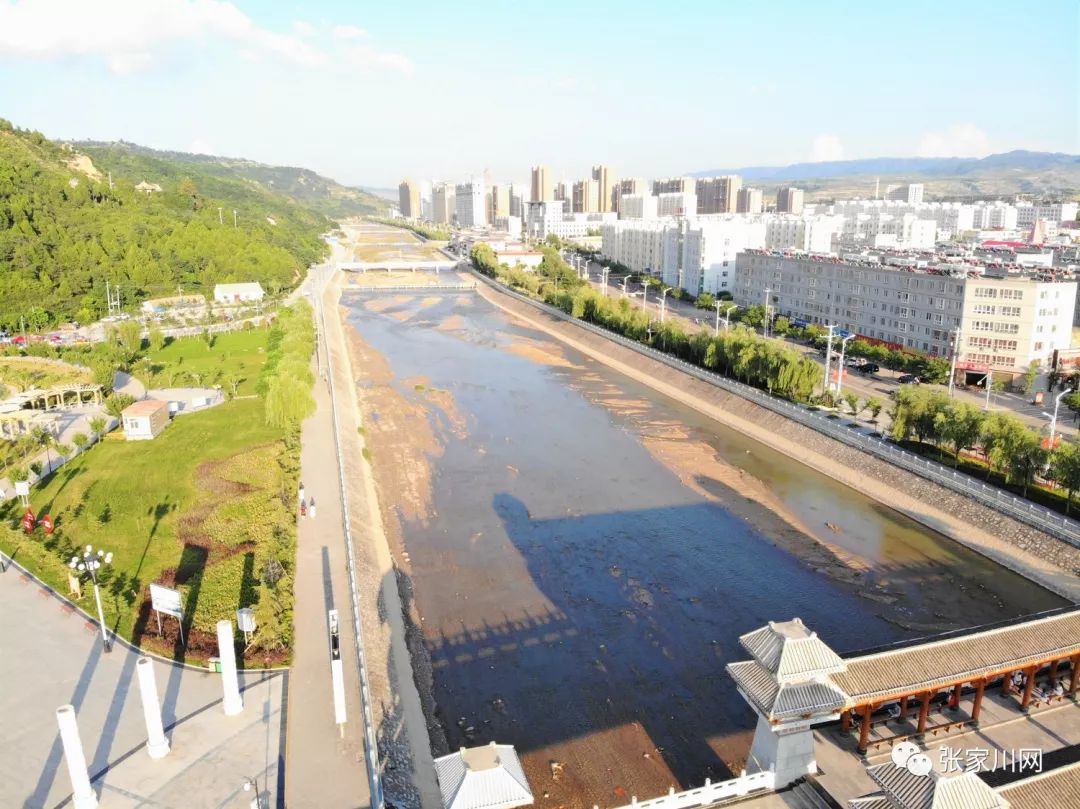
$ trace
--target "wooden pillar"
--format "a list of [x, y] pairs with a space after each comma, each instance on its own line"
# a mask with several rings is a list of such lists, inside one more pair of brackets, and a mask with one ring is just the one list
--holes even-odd
[[1001, 692], [1003, 696], [1008, 696], [1011, 692], [1011, 688], [1012, 676], [1014, 672], [1010, 671], [1004, 673], [1002, 683], [1002, 688]]
[[867, 748], [871, 723], [871, 715], [873, 706], [869, 704], [862, 706], [862, 721], [861, 725], [858, 749], [860, 753], [865, 753]]
[[978, 723], [981, 710], [985, 687], [986, 683], [985, 679], [980, 679], [976, 684], [976, 691], [971, 716], [971, 721], [976, 724]]
[[932, 692], [926, 692], [922, 695], [917, 727], [917, 734], [923, 734], [926, 728]]
[[1049, 670], [1049, 682], [1052, 689], [1057, 684], [1058, 678], [1057, 670], [1059, 661], [1055, 659], [1051, 662]]
[[949, 703], [949, 707], [953, 710], [957, 710], [959, 706], [962, 684], [958, 682], [953, 688]]
[[844, 710], [841, 716], [841, 728], [844, 733], [849, 732], [851, 727], [851, 710]]
[[908, 701], [909, 697], [906, 694], [900, 698], [900, 721], [907, 721], [908, 709]]
[[1071, 666], [1070, 685], [1068, 693], [1070, 697], [1075, 697], [1077, 692], [1078, 680], [1078, 674], [1080, 674], [1080, 653], [1071, 657]]
[[1036, 666], [1031, 666], [1024, 671], [1027, 677], [1024, 689], [1021, 704], [1021, 709], [1027, 712], [1029, 705], [1035, 680]]

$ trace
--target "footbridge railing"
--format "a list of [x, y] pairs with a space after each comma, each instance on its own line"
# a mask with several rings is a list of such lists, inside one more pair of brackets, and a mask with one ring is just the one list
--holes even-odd
[[[708, 778], [703, 787], [677, 792], [670, 788], [668, 794], [659, 798], [641, 801], [632, 796], [631, 803], [618, 809], [690, 809], [694, 807], [706, 807], [723, 800], [747, 795], [751, 793], [766, 790], [771, 791], [775, 789], [775, 774], [772, 769], [748, 775], [744, 772], [736, 778], [714, 784]], [[593, 809], [599, 808], [594, 805]]]
[[574, 317], [555, 307], [523, 295], [473, 270], [473, 274], [485, 283], [512, 297], [529, 304], [561, 320], [572, 322], [580, 327], [750, 401], [831, 437], [968, 497], [999, 512], [1045, 532], [1075, 547], [1080, 548], [1080, 522], [978, 480], [934, 461], [907, 451], [875, 434], [869, 435], [830, 419], [823, 413], [771, 395]]

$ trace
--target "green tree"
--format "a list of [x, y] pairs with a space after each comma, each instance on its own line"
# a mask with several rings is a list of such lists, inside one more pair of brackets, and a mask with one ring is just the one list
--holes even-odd
[[131, 395], [115, 392], [106, 397], [105, 406], [107, 412], [112, 416], [116, 418], [120, 418], [122, 411], [135, 402], [135, 398]]
[[859, 397], [854, 393], [848, 392], [843, 395], [843, 399], [850, 410], [853, 416], [857, 416], [860, 409], [859, 406]]
[[34, 427], [31, 431], [31, 436], [38, 447], [42, 448], [46, 451], [47, 459], [47, 465], [51, 470], [51, 451], [57, 444], [56, 439], [52, 432], [42, 427]]
[[771, 329], [772, 333], [778, 336], [787, 336], [791, 330], [791, 326], [790, 321], [787, 317], [779, 316], [775, 320]]
[[78, 451], [84, 451], [88, 445], [89, 441], [88, 436], [82, 432], [77, 432], [72, 437], [72, 442]]
[[1012, 445], [1009, 460], [1009, 474], [1013, 481], [1022, 485], [1023, 496], [1027, 498], [1028, 488], [1036, 476], [1047, 466], [1047, 451], [1043, 448], [1041, 437], [1033, 431], [1025, 428], [1024, 433], [1018, 433], [1016, 442]]
[[714, 295], [708, 292], [702, 292], [695, 300], [695, 306], [700, 309], [707, 310], [713, 310], [715, 307], [715, 299]]
[[973, 405], [950, 400], [935, 416], [937, 431], [944, 442], [950, 446], [954, 455], [954, 467], [958, 466], [962, 451], [974, 448], [982, 435], [985, 418], [985, 413]]
[[99, 441], [107, 426], [107, 420], [100, 416], [95, 416], [90, 419], [88, 425], [93, 435], [94, 441]]
[[1052, 451], [1050, 458], [1050, 473], [1052, 478], [1058, 485], [1066, 490], [1066, 514], [1070, 513], [1074, 491], [1080, 488], [1080, 448], [1073, 444], [1063, 442], [1057, 448]]
[[1032, 361], [1025, 371], [1024, 376], [1015, 383], [1018, 390], [1021, 394], [1026, 394], [1031, 390], [1037, 378], [1039, 371], [1039, 365], [1038, 361]]
[[152, 351], [156, 353], [161, 351], [164, 347], [166, 343], [166, 339], [162, 330], [154, 325], [149, 332], [149, 345]]
[[138, 321], [132, 320], [125, 320], [116, 328], [116, 338], [117, 342], [130, 360], [141, 350], [142, 344], [142, 326]]
[[878, 397], [870, 397], [864, 401], [864, 408], [870, 412], [871, 416], [871, 422], [876, 425], [880, 414], [883, 408], [883, 403]]
[[765, 317], [765, 306], [758, 304], [749, 307], [739, 312], [741, 322], [754, 329], [759, 328], [763, 325]]

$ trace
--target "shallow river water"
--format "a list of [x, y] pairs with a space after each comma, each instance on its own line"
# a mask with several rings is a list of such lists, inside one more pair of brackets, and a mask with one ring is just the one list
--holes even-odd
[[930, 632], [987, 622], [1060, 605], [1062, 600], [993, 562], [515, 321], [479, 296], [454, 294], [389, 298], [346, 294], [347, 318], [374, 364], [356, 369], [380, 497], [396, 547], [396, 561], [409, 576], [425, 649], [417, 663], [420, 689], [430, 692], [445, 739], [435, 734], [436, 753], [493, 740], [516, 745], [541, 805], [614, 805], [727, 776], [745, 760], [755, 718], [724, 671], [724, 663], [747, 658], [736, 638], [768, 622], [798, 616], [840, 653]]

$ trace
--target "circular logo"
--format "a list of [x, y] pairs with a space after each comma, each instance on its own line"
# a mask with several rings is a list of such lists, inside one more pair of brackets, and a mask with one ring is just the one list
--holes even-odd
[[907, 769], [914, 775], [924, 777], [928, 775], [933, 768], [931, 759], [924, 753], [917, 753], [908, 758], [906, 765]]
[[891, 752], [891, 757], [894, 764], [898, 767], [906, 767], [908, 761], [911, 757], [919, 752], [919, 746], [910, 741], [902, 741], [895, 745]]

